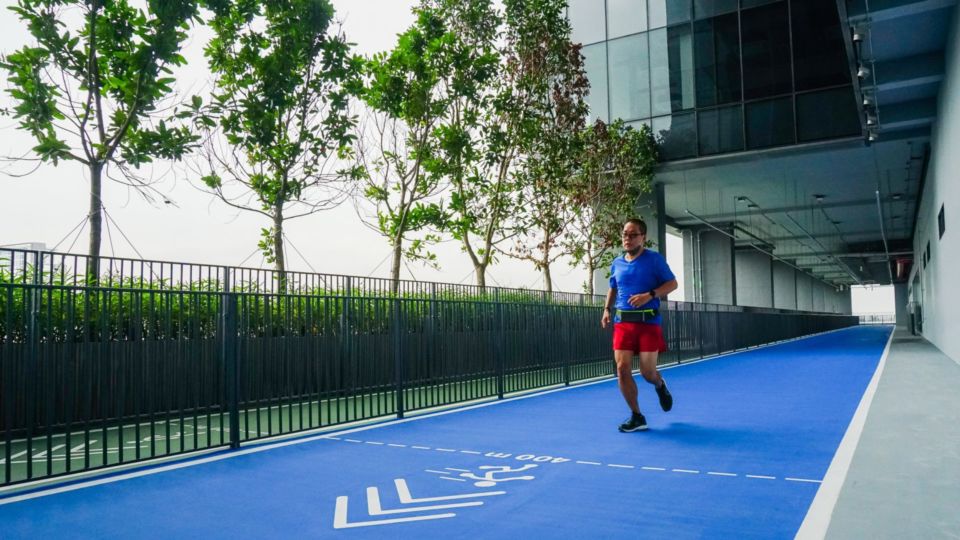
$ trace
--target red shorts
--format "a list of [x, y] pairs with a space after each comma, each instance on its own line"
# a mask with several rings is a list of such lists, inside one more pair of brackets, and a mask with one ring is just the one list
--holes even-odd
[[613, 339], [613, 350], [627, 350], [635, 352], [665, 352], [667, 348], [660, 324], [637, 322], [619, 322], [614, 324]]

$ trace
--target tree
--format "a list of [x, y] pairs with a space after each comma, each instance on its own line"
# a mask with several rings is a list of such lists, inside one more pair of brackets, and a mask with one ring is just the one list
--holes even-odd
[[[398, 284], [401, 262], [405, 259], [434, 263], [436, 257], [428, 248], [441, 239], [435, 231], [444, 225], [442, 205], [435, 197], [445, 188], [443, 177], [452, 171], [443, 157], [461, 142], [448, 119], [459, 114], [458, 106], [465, 92], [470, 92], [484, 69], [484, 57], [460, 38], [456, 25], [463, 22], [448, 11], [459, 2], [425, 0], [415, 9], [416, 21], [400, 38], [392, 51], [374, 56], [368, 63], [366, 71], [369, 80], [364, 93], [364, 100], [372, 110], [365, 127], [365, 139], [360, 146], [358, 176], [362, 180], [364, 196], [376, 207], [376, 230], [387, 238], [393, 250], [391, 274], [395, 290]], [[486, 70], [492, 74], [492, 62], [486, 60]], [[409, 235], [423, 233], [408, 244]]]
[[640, 130], [632, 129], [619, 120], [608, 125], [598, 120], [595, 124], [580, 132], [582, 153], [580, 167], [569, 183], [568, 198], [570, 206], [574, 211], [570, 227], [570, 234], [564, 245], [564, 252], [571, 256], [574, 264], [581, 265], [589, 271], [585, 289], [590, 294], [594, 294], [593, 277], [596, 270], [609, 264], [620, 241], [619, 235], [624, 220], [634, 215], [638, 199], [649, 191], [657, 156], [657, 147], [649, 127], [643, 125]]
[[205, 52], [216, 83], [211, 102], [198, 119], [205, 131], [203, 184], [231, 207], [264, 215], [271, 220], [271, 228], [262, 230], [261, 249], [278, 271], [281, 290], [285, 288], [284, 222], [336, 206], [348, 197], [344, 172], [332, 170], [336, 160], [348, 158], [356, 122], [349, 110], [350, 97], [359, 92], [361, 60], [353, 56], [343, 34], [330, 31], [335, 12], [328, 0], [279, 0], [263, 3], [252, 0], [212, 3], [213, 17], [211, 25], [215, 33]]
[[[19, 120], [19, 127], [31, 134], [38, 144], [31, 149], [41, 161], [57, 165], [61, 160], [78, 162], [87, 168], [90, 183], [89, 216], [90, 221], [88, 279], [98, 280], [102, 224], [102, 193], [104, 176], [132, 186], [150, 200], [150, 183], [132, 171], [157, 158], [178, 160], [194, 146], [198, 138], [188, 126], [168, 125], [168, 121], [190, 117], [191, 111], [166, 106], [164, 99], [172, 95], [172, 68], [186, 63], [179, 51], [191, 23], [197, 21], [198, 1], [172, 0], [149, 2], [146, 9], [137, 9], [124, 0], [20, 0], [11, 9], [28, 28], [35, 42], [4, 57], [0, 65], [9, 72], [10, 93], [16, 105], [6, 113]], [[122, 177], [110, 176], [113, 169]], [[197, 108], [195, 100], [187, 108]]]
[[529, 135], [521, 138], [521, 150], [526, 158], [518, 166], [515, 176], [518, 181], [518, 199], [512, 225], [518, 232], [509, 255], [531, 261], [544, 277], [545, 290], [552, 291], [551, 265], [564, 253], [559, 248], [566, 234], [573, 212], [568, 196], [570, 180], [577, 166], [581, 149], [579, 134], [583, 129], [588, 110], [585, 100], [589, 86], [579, 45], [569, 42], [570, 28], [564, 13], [565, 2], [545, 2], [534, 7], [536, 14], [526, 14], [519, 10], [525, 5], [518, 3], [516, 17], [521, 21], [515, 53], [521, 64], [527, 66], [524, 84], [530, 99], [527, 110]]

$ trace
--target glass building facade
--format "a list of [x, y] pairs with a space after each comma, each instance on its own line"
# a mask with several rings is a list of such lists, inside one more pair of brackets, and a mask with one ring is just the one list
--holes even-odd
[[588, 100], [592, 116], [607, 121], [618, 117], [634, 125], [649, 124], [660, 141], [663, 159], [674, 160], [861, 135], [861, 125], [836, 0], [569, 0], [569, 16], [573, 30], [572, 41], [581, 42], [592, 90]]

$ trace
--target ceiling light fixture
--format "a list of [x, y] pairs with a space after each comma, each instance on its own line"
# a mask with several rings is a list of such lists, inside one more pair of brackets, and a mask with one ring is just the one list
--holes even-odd
[[857, 74], [858, 78], [863, 79], [870, 75], [871, 72], [869, 68], [863, 64], [859, 64]]

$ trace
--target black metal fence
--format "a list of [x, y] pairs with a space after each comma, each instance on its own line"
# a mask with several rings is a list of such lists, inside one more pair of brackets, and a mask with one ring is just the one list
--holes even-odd
[[[597, 299], [578, 295], [566, 304], [552, 297], [536, 302], [536, 290], [522, 296], [491, 289], [478, 296], [368, 294], [349, 288], [337, 292], [275, 293], [230, 290], [228, 270], [224, 288], [203, 291], [193, 287], [130, 287], [128, 282], [98, 283], [0, 279], [0, 485], [242, 443], [273, 436], [431, 408], [611, 375], [610, 330], [600, 329]], [[663, 325], [670, 349], [661, 362], [678, 362], [857, 324], [856, 317], [671, 302], [665, 306]]]

